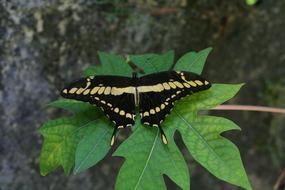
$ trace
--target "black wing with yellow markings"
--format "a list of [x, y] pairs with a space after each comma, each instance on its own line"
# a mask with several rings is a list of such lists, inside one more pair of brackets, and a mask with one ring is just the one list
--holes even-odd
[[132, 78], [115, 76], [95, 76], [81, 79], [71, 84], [67, 87], [62, 90], [61, 95], [65, 98], [73, 99], [91, 103], [101, 108], [105, 115], [114, 123], [115, 123], [115, 127], [111, 142], [111, 146], [114, 143], [115, 135], [118, 128], [123, 128], [127, 126], [131, 127], [134, 123], [135, 112], [135, 108], [134, 97], [135, 89], [132, 84], [133, 82]]
[[88, 102], [101, 108], [105, 115], [111, 119], [115, 124], [115, 126], [111, 141], [111, 145], [113, 145], [115, 139], [115, 135], [118, 128], [122, 128], [134, 125], [135, 111], [136, 105], [139, 109], [142, 123], [159, 128], [163, 142], [167, 145], [167, 139], [160, 125], [162, 123], [173, 107], [176, 100], [191, 94], [208, 89], [211, 85], [210, 83], [199, 75], [193, 73], [180, 71], [168, 71], [164, 72], [156, 73], [137, 78], [135, 74], [133, 78], [116, 76], [93, 76], [81, 79], [69, 85], [62, 90], [61, 95], [65, 98], [73, 99]]
[[157, 73], [145, 76], [140, 78], [138, 87], [139, 99], [139, 110], [141, 118], [142, 123], [156, 127], [160, 129], [162, 137], [163, 142], [167, 145], [167, 139], [163, 132], [162, 128], [160, 126], [173, 107], [175, 102], [185, 96], [190, 95], [196, 92], [202, 91], [207, 89], [211, 86], [209, 82], [198, 75], [193, 73], [187, 72], [183, 72], [169, 71], [165, 72]]

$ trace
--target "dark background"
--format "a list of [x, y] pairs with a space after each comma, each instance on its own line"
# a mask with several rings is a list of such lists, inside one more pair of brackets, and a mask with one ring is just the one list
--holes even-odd
[[[135, 53], [139, 54], [152, 52], [159, 53], [172, 49], [176, 51], [176, 59], [190, 50], [201, 50], [210, 46], [214, 48], [207, 61], [204, 73], [212, 82], [227, 83], [235, 83], [246, 82], [246, 86], [241, 91], [230, 103], [284, 107], [285, 99], [285, 0], [264, 0], [251, 7], [242, 0], [169, 0], [165, 1], [143, 0], [117, 0], [113, 1], [101, 0], [94, 1], [88, 0], [45, 0], [0, 0], [0, 157], [0, 190], [44, 190], [113, 189], [116, 175], [122, 163], [122, 159], [108, 156], [96, 166], [81, 174], [65, 177], [61, 168], [45, 177], [39, 176], [39, 157], [42, 141], [38, 129], [46, 120], [66, 114], [58, 110], [45, 108], [45, 104], [59, 97], [59, 90], [66, 83], [79, 77], [84, 68], [93, 64], [98, 64], [97, 50], [120, 54]], [[238, 145], [247, 173], [255, 190], [271, 190], [285, 166], [285, 116], [280, 114], [262, 113], [239, 111], [214, 111], [210, 113], [224, 116], [236, 122], [242, 128], [241, 132], [229, 132], [225, 135]], [[191, 174], [191, 186], [193, 190], [217, 190], [221, 189], [234, 190], [240, 189], [217, 179], [196, 163], [182, 146]], [[169, 189], [179, 189], [176, 185], [166, 178]]]

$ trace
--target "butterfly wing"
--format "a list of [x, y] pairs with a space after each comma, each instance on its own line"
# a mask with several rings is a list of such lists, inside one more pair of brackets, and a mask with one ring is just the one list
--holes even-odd
[[140, 83], [138, 87], [139, 99], [139, 110], [141, 118], [142, 123], [153, 126], [158, 127], [162, 133], [162, 138], [164, 143], [166, 144], [167, 140], [160, 126], [173, 107], [175, 102], [185, 96], [190, 95], [196, 92], [202, 91], [210, 88], [211, 84], [200, 76], [194, 73], [186, 72], [168, 71], [144, 76], [139, 79]]
[[97, 106], [101, 108], [104, 113], [109, 119], [115, 123], [115, 128], [111, 144], [115, 143], [114, 142], [114, 136], [116, 132], [117, 128], [123, 128], [127, 126], [131, 126], [134, 124], [135, 110], [135, 105], [134, 101], [135, 93], [135, 89], [132, 84], [132, 79], [127, 77], [113, 76], [97, 76], [84, 78], [72, 83], [66, 87], [62, 90], [61, 94], [64, 98], [73, 99], [81, 101], [88, 102]]

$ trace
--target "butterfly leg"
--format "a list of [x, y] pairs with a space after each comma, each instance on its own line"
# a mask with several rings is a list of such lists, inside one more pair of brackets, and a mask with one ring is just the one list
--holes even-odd
[[166, 136], [160, 125], [158, 125], [159, 131], [160, 129], [161, 138], [164, 144], [168, 144], [168, 141]]

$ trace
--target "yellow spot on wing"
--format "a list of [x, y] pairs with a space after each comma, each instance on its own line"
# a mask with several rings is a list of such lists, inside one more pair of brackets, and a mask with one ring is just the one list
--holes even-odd
[[165, 107], [165, 105], [163, 104], [161, 104], [161, 109], [164, 109]]
[[108, 86], [108, 88], [107, 86], [104, 92], [105, 95], [109, 95], [111, 91], [111, 87]]
[[196, 87], [198, 85], [192, 81], [188, 81], [188, 82], [191, 86]]
[[90, 89], [86, 89], [83, 93], [83, 95], [87, 95], [90, 91]]
[[195, 80], [194, 82], [200, 86], [204, 84], [199, 80]]
[[91, 90], [90, 94], [92, 95], [96, 93], [98, 92], [96, 91], [98, 91], [100, 87], [95, 87]]
[[114, 111], [114, 112], [118, 113], [119, 112], [119, 108], [115, 108]]
[[149, 116], [149, 112], [147, 111], [143, 113], [144, 118], [145, 116]]
[[69, 93], [73, 94], [74, 93], [79, 89], [77, 88], [73, 88], [69, 90]]
[[207, 81], [206, 80], [204, 84], [207, 85], [210, 83]]
[[169, 90], [170, 89], [170, 85], [169, 87], [168, 82], [167, 84], [166, 82], [162, 84], [165, 90]]
[[180, 82], [176, 81], [172, 82], [178, 87], [180, 88], [184, 88], [184, 87]]
[[150, 109], [150, 114], [155, 114], [155, 110], [154, 109]]
[[159, 106], [158, 108], [157, 106], [155, 109], [156, 112], [159, 112], [160, 110]]
[[132, 120], [132, 115], [129, 113], [127, 113], [126, 116], [127, 118], [131, 118]]
[[81, 88], [77, 90], [76, 93], [76, 94], [80, 94], [86, 89], [83, 88]]
[[105, 88], [106, 87], [100, 87], [99, 91], [98, 89], [98, 94], [102, 94], [104, 92]]
[[123, 110], [121, 110], [119, 114], [123, 116], [124, 114], [125, 116], [125, 111]]
[[67, 94], [68, 92], [66, 88], [65, 90], [64, 88], [63, 93]]
[[176, 89], [176, 85], [172, 82], [167, 83], [169, 84], [171, 88]]
[[191, 86], [187, 83], [186, 82], [182, 84], [187, 88], [190, 88]]

